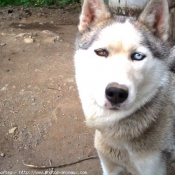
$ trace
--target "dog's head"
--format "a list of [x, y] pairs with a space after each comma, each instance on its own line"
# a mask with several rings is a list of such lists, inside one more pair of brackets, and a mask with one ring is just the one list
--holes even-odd
[[85, 0], [83, 5], [78, 28], [79, 32], [76, 42], [75, 65], [76, 75], [76, 79], [81, 101], [86, 118], [87, 124], [94, 126], [99, 126], [107, 122], [112, 121], [112, 122], [128, 116], [149, 101], [157, 93], [159, 88], [167, 81], [167, 72], [166, 59], [168, 58], [169, 50], [165, 42], [168, 37], [168, 21], [169, 19], [168, 4], [166, 0], [151, 0], [138, 18], [139, 19], [119, 16], [115, 16], [108, 8], [102, 0]]

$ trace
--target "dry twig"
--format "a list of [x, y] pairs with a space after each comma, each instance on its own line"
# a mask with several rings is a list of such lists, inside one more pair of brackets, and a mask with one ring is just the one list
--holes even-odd
[[43, 169], [56, 168], [60, 168], [72, 165], [85, 161], [91, 159], [95, 159], [99, 157], [97, 156], [89, 156], [91, 157], [84, 158], [74, 162], [64, 164], [60, 165], [52, 166], [53, 165], [49, 166], [40, 166], [29, 164], [22, 163], [25, 165], [25, 166], [37, 169]]
[[[51, 175], [53, 175], [54, 169], [55, 168], [51, 168]], [[49, 163], [51, 167], [52, 165], [52, 163], [50, 159], [49, 158]]]

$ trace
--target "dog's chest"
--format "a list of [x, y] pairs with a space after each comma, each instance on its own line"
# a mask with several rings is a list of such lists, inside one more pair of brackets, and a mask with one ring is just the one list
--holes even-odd
[[109, 146], [108, 145], [108, 149], [110, 153], [109, 155], [114, 161], [119, 163], [120, 164], [126, 164], [130, 158], [130, 154], [127, 149], [126, 149], [124, 145], [122, 146], [124, 147], [121, 146], [113, 148]]
[[102, 138], [100, 132], [96, 131], [95, 140], [95, 145], [96, 149], [103, 153], [103, 154], [108, 156], [111, 159], [115, 161], [113, 162], [123, 163], [127, 162], [129, 159], [130, 155], [132, 155], [131, 150], [128, 145], [129, 144], [118, 142], [115, 140], [114, 139], [110, 140], [108, 139], [110, 138], [105, 138], [104, 140], [103, 136]]

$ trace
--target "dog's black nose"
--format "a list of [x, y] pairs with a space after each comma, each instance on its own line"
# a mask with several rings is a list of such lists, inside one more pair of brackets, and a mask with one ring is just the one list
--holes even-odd
[[106, 92], [106, 98], [113, 104], [118, 104], [123, 102], [127, 99], [128, 95], [128, 88], [126, 86], [120, 85], [117, 83], [110, 83], [106, 88], [105, 94]]

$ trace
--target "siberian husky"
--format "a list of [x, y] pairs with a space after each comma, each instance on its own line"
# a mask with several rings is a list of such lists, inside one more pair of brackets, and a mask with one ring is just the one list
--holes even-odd
[[167, 175], [167, 166], [175, 157], [175, 92], [175, 82], [174, 75], [170, 70], [169, 66], [170, 60], [170, 50], [166, 41], [168, 37], [169, 19], [168, 4], [167, 0], [150, 0], [138, 18], [131, 17], [115, 16], [102, 0], [85, 0], [81, 11], [79, 26], [79, 34], [76, 40], [76, 50], [74, 58], [75, 66], [75, 73], [78, 90], [86, 120], [88, 126], [96, 129], [95, 138], [95, 144], [101, 163], [104, 175], [117, 175], [126, 170], [134, 175]]

